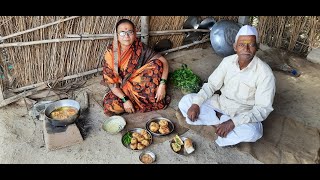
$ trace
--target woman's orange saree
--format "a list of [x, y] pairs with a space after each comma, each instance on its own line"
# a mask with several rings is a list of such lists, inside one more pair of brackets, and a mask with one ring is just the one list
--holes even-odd
[[[105, 54], [105, 61], [103, 71], [103, 80], [110, 86], [117, 84], [131, 101], [134, 107], [136, 112], [147, 112], [155, 110], [164, 109], [170, 102], [170, 97], [166, 95], [166, 97], [160, 101], [156, 103], [155, 95], [161, 79], [163, 68], [162, 62], [158, 59], [161, 55], [158, 54], [141, 42], [136, 39], [129, 49], [122, 53], [123, 54], [118, 53], [119, 60], [118, 65], [118, 74], [114, 69], [114, 59], [112, 45], [109, 46]], [[110, 91], [104, 96], [103, 102], [105, 114], [109, 115], [114, 113], [119, 114], [125, 112], [122, 100]]]

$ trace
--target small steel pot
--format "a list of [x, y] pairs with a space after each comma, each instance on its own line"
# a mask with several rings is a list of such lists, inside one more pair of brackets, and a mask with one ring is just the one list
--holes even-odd
[[[63, 99], [65, 100], [61, 100], [51, 103], [45, 110], [45, 118], [54, 126], [60, 127], [62, 126], [66, 126], [75, 122], [78, 118], [80, 114], [80, 105], [77, 101], [69, 99]], [[50, 116], [51, 113], [55, 110], [62, 107], [66, 107], [65, 106], [76, 108], [78, 110], [76, 114], [66, 119], [61, 120], [53, 119]]]

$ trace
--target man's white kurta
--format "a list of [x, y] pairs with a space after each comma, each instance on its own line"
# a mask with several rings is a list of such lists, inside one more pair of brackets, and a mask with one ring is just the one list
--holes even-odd
[[257, 57], [255, 56], [248, 66], [241, 71], [238, 62], [238, 54], [225, 57], [215, 70], [209, 77], [208, 82], [204, 84], [202, 88], [192, 100], [192, 103], [200, 106], [204, 101], [213, 96], [214, 92], [220, 89], [221, 93], [222, 93], [213, 104], [216, 108], [220, 110], [225, 114], [229, 115], [236, 126], [246, 123], [256, 122], [260, 122], [266, 119], [267, 117], [273, 110], [272, 106], [275, 94], [275, 78], [271, 69], [267, 64]]

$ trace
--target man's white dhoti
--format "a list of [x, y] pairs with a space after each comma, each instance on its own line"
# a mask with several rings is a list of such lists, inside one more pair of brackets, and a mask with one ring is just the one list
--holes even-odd
[[[192, 98], [197, 95], [194, 93], [190, 94], [184, 96], [180, 101], [178, 106], [180, 110], [184, 117], [186, 117], [186, 122], [191, 125], [217, 125], [222, 123], [230, 119], [230, 117], [222, 112], [218, 109], [214, 107], [212, 102], [216, 99], [214, 97], [210, 98], [203, 103], [200, 107], [200, 113], [198, 119], [193, 123], [187, 116], [187, 110], [191, 107], [192, 103]], [[241, 142], [254, 142], [261, 138], [263, 133], [263, 128], [261, 122], [257, 122], [253, 123], [248, 123], [237, 126], [224, 138], [218, 137], [215, 142], [220, 146], [226, 146], [233, 145], [237, 144]], [[215, 110], [223, 114], [220, 119], [216, 115]]]

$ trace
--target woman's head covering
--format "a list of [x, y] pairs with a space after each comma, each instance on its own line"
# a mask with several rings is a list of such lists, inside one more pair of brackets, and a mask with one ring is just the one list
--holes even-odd
[[235, 43], [237, 43], [238, 37], [241, 35], [255, 35], [256, 37], [256, 43], [258, 43], [258, 33], [255, 27], [248, 25], [244, 25], [246, 26], [242, 26], [238, 32], [235, 39]]

